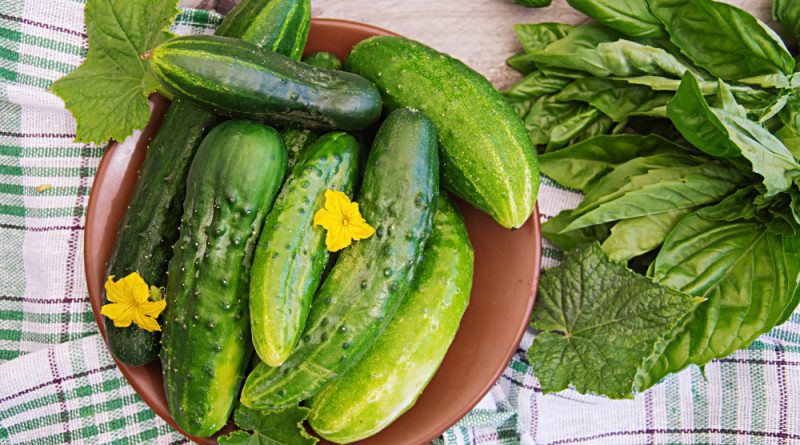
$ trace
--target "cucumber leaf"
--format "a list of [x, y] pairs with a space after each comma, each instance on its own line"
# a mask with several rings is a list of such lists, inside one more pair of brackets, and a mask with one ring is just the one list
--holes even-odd
[[691, 364], [703, 365], [716, 358], [724, 357], [738, 349], [746, 347], [760, 335], [769, 331], [790, 311], [797, 306], [798, 274], [800, 270], [800, 237], [782, 237], [771, 232], [760, 222], [736, 221], [728, 222], [712, 221], [693, 213], [683, 218], [668, 236], [653, 265], [653, 277], [657, 282], [707, 300], [699, 306], [659, 345], [657, 353], [650, 358], [637, 376], [637, 389], [641, 391], [650, 387], [669, 373], [676, 372]]
[[557, 101], [580, 101], [588, 103], [610, 117], [617, 123], [627, 119], [634, 113], [647, 112], [667, 104], [672, 97], [673, 93], [654, 91], [647, 87], [627, 84], [621, 81], [608, 79], [587, 77], [575, 80], [565, 86], [554, 96]]
[[580, 11], [604, 25], [633, 38], [646, 38], [667, 36], [661, 23], [650, 11], [646, 0], [566, 0], [572, 7]]
[[672, 42], [690, 59], [697, 65], [705, 69], [714, 76], [729, 80], [737, 80], [772, 74], [789, 75], [794, 71], [795, 61], [778, 35], [763, 23], [745, 11], [725, 3], [708, 0], [649, 0], [650, 10], [664, 26]]
[[772, 0], [772, 18], [785, 26], [792, 34], [796, 39], [800, 34], [800, 4], [795, 0]]
[[558, 23], [538, 23], [534, 24], [518, 24], [513, 27], [525, 52], [530, 53], [548, 45], [567, 36], [574, 27], [573, 25]]
[[682, 152], [686, 150], [657, 135], [644, 136], [631, 134], [602, 135], [575, 144], [558, 151], [543, 154], [539, 158], [540, 168], [543, 173], [563, 186], [586, 192], [592, 185], [596, 181], [611, 171], [618, 165], [641, 156], [648, 156], [657, 152]]
[[610, 235], [602, 244], [602, 248], [612, 261], [627, 261], [633, 258], [654, 250], [663, 244], [666, 237], [669, 233], [683, 217], [690, 213], [692, 209], [677, 209], [657, 214], [647, 215], [620, 221], [612, 227]]
[[243, 429], [218, 438], [220, 445], [315, 445], [319, 440], [311, 436], [306, 432], [303, 423], [307, 418], [311, 409], [303, 407], [293, 407], [278, 411], [268, 412], [262, 412], [239, 405], [235, 412], [234, 418], [236, 425]]
[[537, 301], [532, 315], [532, 326], [542, 332], [536, 336], [527, 354], [545, 393], [560, 391], [572, 384], [579, 393], [593, 392], [617, 399], [633, 397], [634, 378], [643, 361], [654, 351], [654, 344], [666, 335], [700, 300], [656, 283], [630, 270], [623, 264], [610, 261], [596, 242], [570, 252], [559, 267], [542, 271]]
[[157, 90], [159, 82], [150, 72], [141, 56], [146, 52], [172, 36], [168, 30], [178, 13], [177, 0], [88, 0], [85, 10], [89, 51], [86, 59], [77, 69], [53, 83], [49, 89], [62, 99], [77, 121], [76, 142], [105, 144], [110, 138], [121, 141], [138, 129], [143, 128], [151, 117], [147, 96]]

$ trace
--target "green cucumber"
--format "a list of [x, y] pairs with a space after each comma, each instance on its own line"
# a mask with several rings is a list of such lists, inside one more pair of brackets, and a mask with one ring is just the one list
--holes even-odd
[[288, 157], [287, 168], [292, 169], [297, 161], [305, 150], [319, 138], [318, 134], [311, 130], [289, 127], [281, 130], [281, 135], [286, 146]]
[[309, 422], [316, 433], [328, 440], [338, 443], [350, 443], [373, 435], [384, 429], [412, 406], [437, 370], [454, 338], [469, 300], [473, 271], [473, 252], [462, 217], [445, 194], [441, 194], [431, 234], [426, 244], [423, 256], [407, 296], [394, 318], [363, 358], [340, 379], [329, 385], [313, 398]]
[[200, 145], [190, 168], [179, 239], [169, 266], [166, 294], [167, 300], [161, 356], [165, 392], [170, 412], [179, 426], [188, 433], [197, 436], [209, 436], [224, 426], [234, 406], [251, 354], [248, 307], [249, 271], [258, 234], [281, 184], [286, 170], [286, 152], [279, 134], [276, 130], [258, 123], [240, 120], [226, 122], [214, 128]]
[[262, 234], [259, 240], [251, 273], [250, 302], [252, 337], [257, 354], [268, 366], [279, 366], [286, 360], [298, 342], [307, 318], [313, 296], [316, 291], [329, 258], [325, 243], [325, 231], [320, 227], [313, 227], [314, 210], [324, 207], [326, 190], [339, 190], [352, 197], [359, 166], [359, 145], [352, 136], [341, 132], [332, 132], [321, 137], [305, 151], [292, 169], [265, 222]]
[[[198, 146], [205, 135], [220, 120], [215, 115], [187, 101], [177, 98], [171, 104], [158, 133], [150, 144], [126, 212], [120, 223], [117, 237], [108, 263], [107, 274], [120, 279], [136, 271], [150, 286], [165, 287], [167, 265], [172, 253], [172, 246], [177, 239], [179, 222], [185, 191], [185, 181], [190, 163]], [[305, 45], [310, 25], [310, 0], [243, 0], [228, 15], [217, 30], [218, 34], [241, 38], [255, 44], [299, 58]], [[131, 365], [144, 365], [158, 357], [160, 332], [146, 332], [134, 325], [126, 328], [115, 327], [110, 319], [105, 318], [105, 326], [109, 350], [121, 362]]]
[[354, 46], [344, 65], [347, 70], [361, 75], [373, 81], [381, 91], [386, 106], [392, 109], [399, 107], [416, 108], [427, 114], [436, 124], [440, 141], [443, 186], [475, 207], [485, 211], [504, 227], [519, 228], [532, 214], [539, 186], [539, 168], [534, 147], [519, 116], [490, 82], [461, 62], [420, 43], [399, 37], [379, 36], [362, 41]]
[[363, 217], [377, 232], [370, 238], [359, 241], [342, 251], [329, 274], [316, 294], [301, 341], [287, 361], [277, 369], [260, 362], [247, 378], [240, 400], [246, 406], [256, 409], [274, 409], [287, 407], [309, 398], [343, 373], [365, 353], [393, 316], [406, 294], [430, 232], [439, 189], [436, 131], [430, 119], [417, 110], [401, 109], [390, 114], [381, 126], [369, 156], [358, 201]]
[[361, 130], [374, 123], [381, 115], [381, 97], [374, 84], [361, 76], [341, 71], [321, 69], [239, 40], [217, 36], [196, 35], [170, 39], [152, 50], [147, 58], [153, 72], [167, 89], [213, 111], [226, 115], [265, 120], [273, 124], [315, 129]]
[[317, 52], [309, 55], [303, 59], [303, 62], [322, 68], [334, 70], [342, 70], [342, 62], [336, 55], [329, 52]]

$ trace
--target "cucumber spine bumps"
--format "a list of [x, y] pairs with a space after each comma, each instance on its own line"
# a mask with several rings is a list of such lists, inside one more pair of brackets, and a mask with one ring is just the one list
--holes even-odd
[[394, 318], [366, 355], [341, 378], [326, 387], [312, 399], [309, 422], [316, 433], [329, 440], [338, 443], [350, 443], [373, 435], [384, 429], [413, 405], [440, 365], [455, 335], [468, 304], [472, 283], [474, 256], [463, 219], [446, 195], [441, 194], [431, 234], [426, 244], [422, 260], [415, 274], [412, 286]]
[[277, 125], [286, 125], [314, 129], [362, 130], [380, 118], [382, 104], [380, 94], [374, 84], [361, 76], [341, 71], [321, 69], [239, 40], [225, 37], [197, 35], [173, 38], [163, 43], [151, 51], [148, 57], [150, 68], [167, 89], [215, 112], [232, 116], [264, 120]]
[[539, 171], [535, 150], [522, 121], [507, 102], [485, 78], [457, 60], [420, 43], [399, 37], [380, 36], [367, 39], [355, 45], [345, 62], [345, 69], [372, 80], [381, 91], [386, 106], [390, 108], [411, 107], [426, 113], [436, 125], [440, 142], [443, 186], [472, 205], [488, 213], [501, 225], [508, 228], [519, 228], [532, 214], [539, 186]]
[[240, 400], [246, 406], [257, 409], [272, 409], [289, 407], [316, 394], [321, 388], [341, 375], [371, 346], [393, 316], [406, 294], [430, 232], [439, 190], [436, 130], [429, 118], [416, 110], [400, 109], [391, 113], [380, 127], [368, 159], [358, 201], [363, 217], [377, 232], [370, 238], [359, 241], [342, 251], [329, 274], [316, 294], [301, 341], [282, 367], [272, 368], [263, 363], [258, 364], [247, 379]]
[[[158, 133], [150, 144], [126, 212], [120, 223], [117, 237], [109, 261], [107, 274], [120, 278], [136, 271], [150, 285], [165, 287], [167, 265], [172, 253], [172, 246], [176, 240], [185, 192], [186, 175], [192, 158], [203, 137], [220, 120], [215, 115], [187, 101], [177, 98], [171, 104]], [[243, 39], [249, 42], [299, 59], [307, 39], [310, 23], [310, 0], [243, 0], [226, 16], [216, 33]], [[129, 365], [143, 365], [158, 357], [160, 332], [146, 332], [136, 326], [117, 328], [110, 319], [105, 318], [108, 348], [116, 358]]]
[[305, 325], [312, 299], [328, 261], [329, 253], [325, 246], [325, 230], [313, 226], [314, 211], [324, 206], [326, 189], [338, 190], [352, 198], [359, 167], [359, 145], [352, 136], [341, 132], [333, 132], [322, 136], [303, 153], [291, 171], [266, 220], [256, 250], [253, 266], [251, 270], [250, 307], [253, 344], [259, 357], [270, 366], [280, 366], [288, 357], [297, 343]]
[[167, 302], [161, 356], [165, 392], [170, 411], [178, 425], [193, 436], [209, 436], [224, 426], [232, 410], [251, 355], [248, 302], [249, 271], [258, 235], [266, 215], [282, 183], [286, 168], [286, 152], [278, 131], [252, 121], [228, 121], [214, 128], [201, 144], [192, 163], [187, 180], [187, 190], [179, 239], [175, 246], [175, 254], [170, 262], [166, 293]]

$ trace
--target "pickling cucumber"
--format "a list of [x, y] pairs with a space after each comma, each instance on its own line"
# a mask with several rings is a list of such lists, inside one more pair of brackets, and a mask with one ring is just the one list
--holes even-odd
[[342, 62], [336, 55], [329, 52], [317, 52], [309, 55], [303, 59], [303, 62], [322, 68], [334, 70], [342, 70]]
[[170, 39], [152, 50], [147, 58], [153, 72], [167, 89], [217, 113], [263, 120], [276, 124], [319, 129], [360, 130], [369, 126], [379, 118], [381, 113], [381, 97], [374, 84], [361, 76], [341, 71], [321, 69], [239, 40], [217, 36], [194, 35]]
[[409, 292], [392, 321], [363, 358], [340, 379], [327, 386], [312, 399], [309, 421], [314, 431], [324, 438], [337, 443], [350, 443], [373, 435], [384, 429], [413, 405], [440, 365], [455, 335], [469, 300], [473, 270], [473, 252], [463, 220], [446, 195], [440, 196], [431, 234], [426, 244], [422, 260], [416, 272]]
[[[172, 246], [176, 240], [185, 192], [186, 175], [192, 158], [203, 137], [220, 120], [215, 115], [187, 101], [176, 98], [172, 103], [156, 136], [150, 144], [126, 212], [120, 223], [117, 237], [108, 263], [107, 274], [120, 279], [136, 271], [150, 286], [165, 287], [167, 265], [172, 253]], [[307, 39], [310, 23], [310, 0], [243, 0], [226, 17], [217, 30], [218, 34], [240, 38], [249, 42], [299, 59]], [[129, 365], [143, 365], [158, 357], [160, 332], [146, 332], [134, 325], [126, 328], [117, 328], [110, 319], [106, 318], [105, 325], [109, 349], [116, 358]]]
[[240, 400], [246, 406], [257, 409], [277, 409], [291, 406], [314, 395], [324, 386], [344, 373], [371, 346], [393, 316], [406, 294], [430, 232], [439, 189], [436, 131], [432, 121], [417, 110], [399, 109], [390, 114], [380, 127], [368, 159], [358, 201], [363, 218], [376, 229], [374, 235], [343, 250], [315, 297], [301, 341], [283, 366], [273, 368], [260, 362], [246, 380]]
[[175, 253], [169, 264], [166, 292], [167, 301], [161, 356], [165, 392], [170, 412], [178, 425], [188, 433], [197, 436], [209, 436], [224, 426], [232, 410], [251, 355], [250, 329], [248, 303], [249, 271], [258, 234], [281, 184], [286, 170], [286, 152], [279, 133], [270, 127], [250, 121], [227, 121], [214, 128], [200, 145], [190, 168], [179, 239], [174, 247]]
[[258, 356], [269, 366], [280, 366], [288, 357], [297, 343], [305, 325], [313, 296], [316, 291], [329, 257], [325, 244], [325, 231], [320, 227], [313, 227], [314, 210], [324, 207], [326, 190], [339, 190], [352, 198], [359, 165], [359, 145], [352, 136], [341, 132], [333, 132], [322, 136], [305, 151], [291, 171], [267, 218], [257, 247], [251, 272], [250, 303], [252, 338]]
[[521, 120], [509, 103], [497, 92], [490, 82], [461, 62], [420, 43], [399, 37], [376, 36], [356, 44], [345, 62], [345, 69], [372, 80], [381, 91], [386, 106], [390, 108], [407, 107], [419, 109], [428, 115], [436, 125], [440, 142], [443, 186], [475, 207], [488, 213], [501, 225], [508, 228], [519, 228], [532, 214], [539, 186], [539, 169], [534, 147]]

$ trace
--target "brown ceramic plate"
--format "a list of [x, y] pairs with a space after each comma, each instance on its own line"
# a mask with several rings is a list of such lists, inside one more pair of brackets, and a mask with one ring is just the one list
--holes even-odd
[[[439, 435], [465, 415], [487, 393], [506, 366], [515, 351], [528, 323], [539, 275], [541, 251], [541, 241], [538, 210], [522, 228], [513, 231], [502, 228], [489, 217], [463, 203], [459, 203], [464, 216], [475, 252], [475, 271], [471, 300], [456, 337], [441, 367], [414, 407], [384, 431], [359, 444], [401, 445], [425, 444]], [[149, 141], [157, 131], [169, 102], [157, 95], [152, 101], [153, 109], [151, 121], [143, 131], [121, 144], [112, 144], [103, 157], [92, 188], [86, 221], [85, 242], [85, 268], [92, 306], [101, 332], [105, 337], [104, 326], [99, 315], [106, 263], [116, 236], [118, 223], [124, 213]], [[393, 34], [387, 31], [367, 25], [338, 20], [315, 19], [312, 24], [306, 52], [329, 51], [344, 59], [353, 44], [371, 36]], [[161, 417], [174, 426], [174, 422], [168, 411], [162, 387], [161, 367], [158, 363], [137, 367], [117, 363], [120, 369], [136, 391]], [[191, 437], [198, 443], [216, 444], [215, 439]]]

